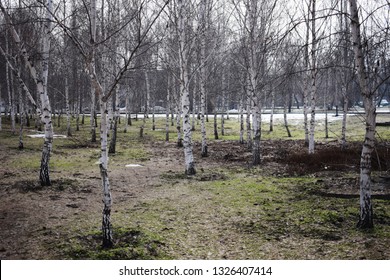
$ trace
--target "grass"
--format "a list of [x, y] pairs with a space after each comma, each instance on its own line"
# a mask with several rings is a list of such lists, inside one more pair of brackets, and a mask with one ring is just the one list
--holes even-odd
[[[179, 178], [164, 177], [165, 183], [158, 190], [158, 198], [150, 199], [146, 198], [130, 211], [118, 213], [122, 224], [136, 225], [142, 230], [149, 229], [159, 235], [166, 245], [163, 249], [171, 258], [188, 258], [217, 259], [230, 258], [233, 253], [235, 258], [243, 259], [250, 258], [257, 259], [290, 258], [294, 259], [321, 258], [325, 259], [352, 258], [376, 258], [378, 251], [360, 250], [365, 245], [367, 240], [377, 239], [387, 241], [390, 224], [386, 222], [379, 223], [373, 231], [363, 232], [355, 229], [358, 210], [358, 199], [324, 198], [312, 194], [312, 188], [322, 188], [317, 178], [277, 178], [258, 175], [249, 176], [243, 173], [228, 173], [223, 179], [210, 182], [192, 179], [181, 178], [180, 184], [172, 185], [172, 181]], [[390, 206], [387, 201], [378, 201], [374, 211], [383, 217], [389, 217]], [[358, 245], [350, 240], [360, 240]], [[318, 251], [322, 248], [327, 248], [322, 252]]]
[[105, 260], [118, 260], [129, 259], [136, 260], [167, 259], [168, 257], [160, 253], [160, 247], [164, 244], [152, 235], [149, 235], [136, 229], [117, 227], [119, 228], [114, 228], [115, 235], [114, 237], [116, 241], [113, 248], [105, 249], [101, 247], [101, 231], [94, 231], [88, 232], [71, 237], [67, 241], [62, 243], [58, 247], [62, 252], [65, 259], [74, 259], [78, 260], [82, 259]]

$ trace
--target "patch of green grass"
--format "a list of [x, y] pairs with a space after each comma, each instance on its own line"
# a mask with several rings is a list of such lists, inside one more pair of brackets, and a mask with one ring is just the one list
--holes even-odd
[[102, 237], [100, 232], [96, 231], [88, 232], [84, 234], [69, 238], [68, 242], [64, 243], [58, 246], [60, 251], [64, 254], [65, 258], [74, 259], [113, 260], [125, 260], [123, 259], [133, 260], [169, 259], [169, 257], [162, 252], [161, 248], [164, 244], [159, 239], [156, 235], [150, 235], [137, 229], [125, 228], [118, 227], [114, 229], [114, 246], [111, 248], [101, 248]]
[[[390, 229], [387, 220], [390, 204], [386, 201], [378, 202], [378, 222], [382, 216], [382, 221], [373, 232], [362, 232], [355, 228], [358, 217], [358, 199], [326, 198], [314, 194], [314, 190], [323, 188], [321, 179], [310, 177], [276, 178], [260, 174], [261, 169], [241, 170], [237, 172], [218, 170], [209, 171], [216, 174], [225, 173], [223, 177], [212, 180], [203, 181], [195, 176], [191, 179], [171, 173], [162, 176], [165, 181], [155, 192], [155, 197], [144, 198], [134, 206], [117, 213], [120, 223], [136, 225], [142, 230], [151, 230], [161, 236], [162, 242], [166, 244], [165, 250], [174, 258], [211, 258], [215, 259], [228, 258], [232, 253], [235, 259], [251, 258], [256, 259], [305, 259], [309, 258], [324, 259], [342, 258], [353, 259], [362, 257], [369, 258], [377, 255], [361, 248], [365, 243], [357, 244], [351, 241], [377, 237], [388, 241], [386, 230]], [[221, 241], [225, 250], [231, 250], [222, 252], [219, 247]], [[363, 252], [361, 256], [353, 255], [356, 250]]]

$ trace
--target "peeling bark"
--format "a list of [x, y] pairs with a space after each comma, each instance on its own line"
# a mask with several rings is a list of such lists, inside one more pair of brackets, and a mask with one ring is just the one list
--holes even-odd
[[101, 114], [101, 132], [100, 130], [101, 138], [101, 151], [100, 166], [101, 179], [103, 191], [103, 202], [104, 206], [103, 208], [102, 229], [103, 241], [102, 246], [105, 248], [109, 248], [113, 246], [113, 242], [111, 221], [110, 216], [111, 218], [112, 197], [111, 199], [110, 185], [108, 175], [108, 155], [107, 151], [108, 139], [108, 117], [107, 102], [100, 100]]

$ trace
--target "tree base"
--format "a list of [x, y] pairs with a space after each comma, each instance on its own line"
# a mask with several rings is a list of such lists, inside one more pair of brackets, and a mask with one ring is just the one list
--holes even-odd
[[180, 147], [184, 147], [183, 146], [182, 140], [178, 140], [177, 145], [177, 147], [182, 148]]
[[107, 249], [113, 248], [113, 242], [111, 240], [107, 240], [103, 239], [102, 248]]
[[202, 147], [201, 157], [208, 157], [208, 148], [209, 147], [206, 146]]
[[372, 221], [364, 220], [359, 220], [359, 222], [358, 222], [356, 227], [359, 229], [373, 229], [374, 227], [373, 221], [371, 220]]
[[192, 167], [188, 169], [185, 171], [185, 174], [190, 176], [195, 175], [196, 175], [196, 171], [194, 167]]

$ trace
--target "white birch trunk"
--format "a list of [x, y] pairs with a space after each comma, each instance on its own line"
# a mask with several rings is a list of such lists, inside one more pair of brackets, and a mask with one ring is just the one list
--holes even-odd
[[69, 99], [69, 88], [68, 79], [69, 78], [65, 77], [65, 93], [66, 107], [67, 125], [67, 136], [71, 136], [73, 134], [71, 134], [70, 117]]
[[324, 101], [325, 117], [325, 138], [327, 139], [329, 138], [328, 119], [328, 108], [327, 103], [326, 96], [324, 96]]
[[222, 105], [221, 120], [221, 135], [224, 136], [225, 134], [224, 127], [225, 117], [224, 113], [225, 109], [225, 95], [223, 92], [222, 101]]
[[360, 24], [356, 0], [350, 0], [351, 24], [351, 32], [354, 52], [355, 54], [355, 63], [357, 67], [360, 87], [363, 98], [366, 122], [366, 129], [365, 138], [361, 154], [360, 169], [360, 215], [358, 225], [359, 228], [373, 228], [373, 211], [371, 199], [371, 156], [375, 146], [376, 114], [376, 109], [374, 99], [375, 93], [370, 91], [368, 85], [368, 76], [365, 69], [363, 49], [361, 39], [360, 28]]
[[312, 8], [311, 12], [312, 16], [311, 18], [312, 24], [312, 38], [311, 61], [311, 83], [312, 81], [311, 88], [311, 103], [310, 107], [311, 113], [310, 123], [309, 140], [309, 148], [308, 150], [309, 154], [313, 154], [315, 149], [315, 117], [316, 111], [315, 113], [316, 99], [317, 91], [316, 78], [317, 74], [316, 55], [316, 48], [317, 44], [316, 39], [315, 21], [316, 9], [316, 0], [312, 0]]
[[9, 24], [11, 33], [14, 40], [30, 71], [31, 75], [34, 80], [37, 87], [37, 93], [41, 102], [41, 119], [45, 128], [45, 138], [42, 153], [41, 166], [39, 175], [41, 186], [47, 186], [51, 185], [49, 173], [49, 167], [50, 155], [52, 147], [53, 137], [53, 129], [51, 117], [51, 109], [49, 99], [47, 92], [47, 82], [49, 67], [50, 35], [51, 29], [50, 24], [51, 26], [52, 1], [48, 0], [47, 7], [46, 19], [43, 24], [43, 32], [42, 39], [43, 37], [42, 46], [43, 44], [41, 63], [42, 67], [42, 71], [41, 75], [38, 75], [37, 71], [31, 59], [21, 41], [18, 33], [15, 29], [11, 19], [0, 1], [0, 8], [6, 20]]
[[178, 12], [179, 10], [178, 19], [179, 41], [179, 56], [180, 78], [180, 87], [182, 103], [183, 129], [183, 141], [185, 160], [185, 173], [188, 175], [192, 175], [196, 174], [195, 165], [193, 154], [192, 138], [192, 134], [190, 120], [189, 109], [190, 105], [189, 90], [188, 63], [189, 58], [188, 54], [189, 50], [188, 51], [189, 46], [186, 43], [186, 30], [185, 28], [188, 15], [186, 13], [185, 9], [185, 5], [182, 0], [178, 0]]
[[292, 137], [288, 124], [287, 114], [288, 108], [288, 100], [289, 99], [285, 98], [284, 105], [283, 116], [284, 114], [284, 125], [286, 129], [287, 135], [288, 137]]
[[177, 138], [177, 146], [179, 147], [183, 147], [182, 131], [181, 128], [181, 115], [180, 104], [177, 104], [176, 107], [176, 120]]
[[[192, 111], [191, 130], [194, 131], [195, 131], [196, 127], [195, 126], [196, 115], [195, 115], [196, 99], [196, 94], [197, 90], [195, 89], [193, 90], [192, 101]], [[195, 82], [195, 88], [197, 85], [196, 80]]]
[[[250, 57], [250, 67], [248, 72], [249, 76], [250, 86], [249, 86], [251, 97], [252, 105], [253, 103], [252, 110], [252, 118], [253, 132], [252, 155], [252, 165], [259, 165], [261, 162], [261, 148], [260, 144], [261, 136], [261, 110], [260, 99], [257, 93], [258, 88], [258, 84], [257, 75], [255, 71], [255, 67], [257, 59], [254, 55], [255, 51], [252, 49]], [[256, 46], [252, 45], [253, 49]]]
[[96, 0], [91, 0], [91, 10], [90, 14], [91, 18], [91, 43], [90, 52], [86, 62], [87, 66], [87, 71], [89, 75], [91, 83], [94, 89], [96, 94], [99, 98], [100, 104], [101, 121], [100, 132], [101, 154], [99, 163], [103, 194], [103, 202], [102, 235], [103, 240], [102, 244], [105, 249], [113, 246], [113, 242], [111, 220], [110, 218], [112, 202], [108, 174], [108, 152], [107, 148], [108, 142], [108, 116], [107, 99], [104, 95], [103, 87], [99, 82], [96, 74], [95, 65], [95, 45], [94, 45], [96, 38]]
[[97, 142], [96, 131], [95, 115], [96, 101], [96, 97], [95, 90], [91, 82], [91, 90], [90, 94], [91, 96], [90, 115], [90, 123], [91, 137], [91, 141], [92, 143], [96, 143]]
[[240, 144], [244, 144], [244, 104], [243, 99], [241, 99], [240, 106], [240, 138], [239, 142]]
[[101, 125], [101, 129], [100, 133], [101, 137], [101, 149], [100, 168], [101, 178], [103, 190], [103, 205], [104, 203], [103, 212], [102, 226], [103, 242], [103, 247], [112, 247], [113, 245], [112, 231], [110, 215], [111, 213], [112, 201], [110, 189], [110, 185], [108, 175], [108, 152], [107, 148], [108, 142], [108, 119], [107, 112], [108, 114], [107, 106], [107, 102], [102, 101], [102, 98], [100, 98]]
[[152, 129], [154, 132], [156, 128], [155, 115], [155, 107], [156, 107], [154, 103], [152, 113]]
[[348, 66], [348, 50], [350, 47], [348, 36], [349, 29], [348, 22], [347, 5], [346, 1], [341, 1], [341, 8], [342, 14], [340, 17], [340, 24], [342, 29], [344, 29], [343, 35], [343, 39], [345, 43], [343, 47], [343, 58], [342, 58], [344, 69], [341, 70], [342, 86], [342, 94], [344, 98], [343, 114], [342, 125], [341, 148], [344, 149], [347, 147], [346, 135], [347, 127], [348, 100], [348, 76], [346, 70]]
[[341, 148], [344, 149], [347, 147], [346, 135], [347, 127], [347, 120], [348, 106], [348, 102], [346, 86], [343, 86], [343, 94], [344, 98], [343, 111], [342, 127], [341, 136]]
[[221, 135], [224, 136], [225, 134], [225, 108], [227, 85], [226, 70], [226, 66], [224, 65], [221, 66], [223, 67], [222, 74], [222, 102], [221, 121]]
[[171, 96], [171, 77], [168, 73], [167, 82], [167, 97], [166, 102], [167, 106], [166, 111], [166, 116], [165, 133], [165, 141], [168, 142], [169, 142], [169, 124], [170, 120], [169, 115], [171, 108], [171, 100], [170, 102]]
[[145, 118], [149, 118], [149, 114], [150, 100], [150, 85], [149, 74], [147, 70], [145, 72], [146, 89], [146, 102], [145, 107], [146, 105], [145, 112]]
[[126, 112], [126, 117], [125, 117], [126, 119], [125, 124], [124, 133], [127, 133], [128, 127], [130, 123], [131, 119], [131, 117], [129, 107], [129, 96], [126, 96], [125, 102]]
[[207, 135], [206, 130], [206, 125], [205, 121], [206, 121], [205, 117], [206, 103], [206, 97], [205, 99], [206, 94], [205, 75], [205, 69], [202, 69], [201, 78], [201, 115], [200, 113], [201, 121], [201, 126], [202, 144], [201, 153], [202, 157], [207, 157], [208, 155]]
[[23, 133], [25, 118], [24, 105], [22, 93], [22, 90], [19, 86], [18, 89], [19, 104], [20, 114], [20, 121], [19, 140], [19, 148], [20, 150], [24, 149], [23, 137]]
[[110, 141], [109, 152], [110, 154], [114, 154], [117, 152], [116, 151], [117, 131], [119, 118], [120, 118], [119, 105], [119, 91], [118, 86], [115, 90], [115, 92], [112, 97], [113, 107], [114, 115], [113, 113], [112, 132]]
[[275, 105], [275, 92], [276, 91], [272, 90], [271, 97], [271, 107], [270, 122], [270, 126], [269, 131], [272, 132], [273, 130], [273, 121]]
[[[305, 140], [305, 144], [309, 146], [309, 135], [308, 114], [308, 107], [309, 85], [309, 74], [305, 73], [305, 82], [303, 94], [303, 106], [304, 122]], [[309, 20], [310, 16], [310, 3], [309, 1], [307, 18], [306, 25], [306, 36], [305, 57], [305, 67], [306, 71], [310, 71], [309, 54], [309, 46], [310, 28], [310, 24]]]
[[246, 122], [247, 140], [247, 148], [248, 150], [252, 150], [252, 135], [251, 122], [250, 117], [251, 119], [251, 113], [252, 101], [248, 91], [247, 93], [247, 97], [246, 112]]
[[76, 107], [73, 108], [73, 116], [75, 113], [76, 117], [76, 131], [80, 131], [80, 112], [81, 98], [80, 91], [78, 91], [77, 96]]
[[[10, 65], [6, 64], [6, 81], [8, 96], [8, 103], [9, 111], [11, 119], [11, 130], [12, 134], [15, 134], [16, 126], [15, 115], [15, 111], [14, 102], [15, 104], [14, 97], [14, 93], [12, 80], [12, 76], [10, 75], [9, 66]], [[5, 49], [6, 55], [9, 55], [9, 51], [8, 32], [6, 28], [5, 41]]]
[[207, 78], [206, 71], [206, 35], [207, 29], [206, 14], [208, 4], [208, 0], [201, 0], [201, 7], [200, 11], [201, 13], [200, 18], [201, 22], [202, 30], [200, 41], [200, 70], [199, 68], [200, 74], [200, 80], [199, 78], [200, 84], [200, 109], [201, 131], [202, 138], [201, 153], [201, 157], [208, 157], [208, 151], [207, 138], [205, 118], [206, 108], [206, 82]]
[[42, 78], [37, 84], [38, 93], [39, 93], [42, 106], [42, 112], [41, 119], [44, 126], [45, 138], [42, 153], [41, 165], [40, 172], [40, 180], [42, 186], [50, 186], [51, 184], [49, 173], [49, 162], [52, 148], [53, 136], [53, 129], [51, 117], [51, 108], [47, 91], [48, 70], [49, 62], [50, 40], [52, 4], [52, 0], [47, 0], [47, 11], [46, 20], [44, 23], [44, 27], [42, 59], [41, 63], [42, 67]]
[[304, 122], [305, 140], [305, 144], [308, 145], [309, 145], [309, 134], [308, 115], [308, 93], [309, 95], [308, 86], [308, 78], [306, 78], [305, 84], [305, 88], [303, 94], [303, 106]]
[[259, 103], [259, 98], [256, 96], [254, 96], [253, 99], [252, 116], [253, 120], [253, 133], [252, 160], [252, 164], [255, 165], [259, 165], [261, 162], [261, 148], [260, 144], [261, 134], [261, 113], [260, 109], [261, 107]]

